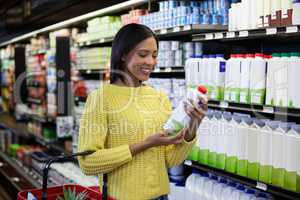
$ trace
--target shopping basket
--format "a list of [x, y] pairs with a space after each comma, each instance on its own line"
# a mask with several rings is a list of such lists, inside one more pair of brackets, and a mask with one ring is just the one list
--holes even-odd
[[107, 194], [107, 190], [106, 181], [104, 182], [102, 190], [103, 190], [103, 194], [102, 196], [99, 190], [99, 187], [86, 187], [78, 185], [67, 184], [61, 186], [47, 187], [48, 173], [51, 164], [57, 162], [62, 162], [72, 160], [76, 157], [79, 156], [85, 156], [90, 154], [94, 152], [95, 151], [87, 151], [85, 152], [84, 152], [73, 154], [67, 156], [61, 155], [63, 156], [59, 156], [49, 159], [44, 167], [43, 172], [43, 184], [41, 189], [35, 189], [22, 191], [18, 193], [18, 200], [27, 200], [27, 197], [29, 192], [33, 194], [38, 200], [56, 200], [58, 197], [63, 196], [64, 190], [64, 189], [68, 189], [75, 190], [76, 193], [85, 192], [87, 195], [87, 200], [115, 200], [113, 199], [108, 197]]

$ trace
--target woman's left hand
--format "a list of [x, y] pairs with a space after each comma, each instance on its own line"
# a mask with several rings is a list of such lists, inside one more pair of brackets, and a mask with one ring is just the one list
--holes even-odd
[[[199, 97], [199, 100], [196, 102], [190, 99], [186, 102], [184, 102], [184, 105], [185, 111], [187, 114], [191, 119], [190, 126], [189, 124], [188, 130], [188, 134], [185, 135], [185, 140], [189, 141], [193, 139], [195, 136], [198, 128], [201, 123], [202, 119], [205, 117], [208, 107], [208, 100], [205, 95], [204, 97]], [[200, 104], [197, 102], [201, 102]]]

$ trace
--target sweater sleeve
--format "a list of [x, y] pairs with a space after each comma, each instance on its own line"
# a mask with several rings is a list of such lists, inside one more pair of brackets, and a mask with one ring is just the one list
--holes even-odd
[[96, 151], [92, 154], [84, 157], [79, 157], [79, 164], [84, 174], [89, 175], [96, 175], [110, 172], [122, 165], [132, 160], [131, 152], [128, 145], [122, 145], [117, 147], [111, 148], [105, 148], [105, 143], [108, 131], [107, 120], [107, 115], [104, 110], [105, 107], [103, 101], [103, 93], [99, 88], [97, 91], [93, 92], [88, 96], [83, 115], [81, 119], [79, 132], [78, 145], [78, 151], [81, 152], [89, 150], [93, 150]]
[[[184, 140], [181, 144], [171, 145], [165, 146], [166, 163], [168, 168], [173, 167], [180, 164], [184, 161], [191, 150], [195, 144], [197, 139], [196, 140], [196, 136], [193, 140], [188, 142]], [[172, 111], [172, 106], [168, 98], [165, 94], [162, 94], [161, 96], [163, 104], [164, 109], [170, 114]]]

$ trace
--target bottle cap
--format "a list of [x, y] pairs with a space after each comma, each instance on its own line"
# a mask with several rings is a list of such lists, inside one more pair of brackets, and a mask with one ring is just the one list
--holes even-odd
[[273, 52], [272, 57], [281, 57], [281, 54], [279, 53], [274, 53]]
[[231, 54], [230, 57], [232, 58], [236, 58], [236, 55], [238, 54]]
[[197, 87], [197, 89], [200, 93], [205, 94], [207, 93], [207, 89], [203, 86], [201, 86], [201, 85]]
[[292, 55], [289, 53], [281, 53], [281, 56], [284, 57], [290, 57]]
[[216, 58], [216, 55], [212, 54], [211, 55], [210, 53], [209, 58]]
[[236, 57], [239, 58], [244, 58], [245, 56], [245, 54], [237, 54]]
[[246, 58], [254, 58], [256, 56], [253, 54], [246, 54]]
[[291, 55], [293, 57], [300, 57], [300, 53], [298, 52], [292, 52]]

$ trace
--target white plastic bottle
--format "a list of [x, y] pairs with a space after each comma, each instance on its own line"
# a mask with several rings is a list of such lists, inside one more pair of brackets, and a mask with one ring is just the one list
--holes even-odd
[[236, 58], [236, 54], [232, 54], [231, 53], [229, 61], [228, 59], [226, 64], [225, 79], [225, 83], [224, 96], [224, 100], [226, 101], [230, 101], [231, 98], [230, 97], [231, 90], [233, 86], [233, 79], [234, 79], [232, 71], [233, 71], [233, 66], [235, 62]]
[[243, 194], [245, 189], [242, 185], [238, 185], [235, 189], [236, 190], [233, 190], [229, 198], [229, 199], [234, 200], [240, 200]]
[[300, 192], [300, 172], [299, 167], [300, 161], [299, 157], [300, 149], [300, 125], [293, 125], [289, 131], [286, 136], [285, 145], [286, 150], [285, 153], [286, 170], [285, 177], [284, 188], [291, 190]]
[[252, 0], [242, 0], [241, 7], [241, 12], [242, 16], [243, 16], [241, 20], [242, 22], [241, 26], [242, 30], [246, 30], [250, 29], [251, 23], [251, 6], [250, 1]]
[[198, 59], [196, 58], [189, 58], [188, 60], [187, 58], [185, 65], [185, 69], [186, 83], [188, 88], [190, 88], [195, 87], [197, 82], [198, 82]]
[[205, 195], [205, 186], [206, 184], [209, 180], [208, 174], [206, 173], [203, 174], [196, 179], [196, 193], [198, 198], [196, 199], [204, 199]]
[[209, 57], [207, 61], [206, 78], [207, 76], [207, 85], [204, 86], [206, 87], [208, 91], [207, 96], [211, 99], [213, 97], [212, 94], [213, 88], [215, 87], [214, 82], [215, 84], [215, 80], [213, 79], [213, 75], [215, 71], [215, 63], [216, 55], [209, 55]]
[[215, 64], [216, 73], [214, 79], [215, 81], [216, 79], [215, 88], [216, 94], [215, 99], [220, 101], [224, 99], [224, 95], [225, 79], [226, 64], [226, 60], [224, 59], [224, 55], [222, 54], [217, 54], [216, 57], [216, 66]]
[[240, 85], [240, 103], [245, 103], [249, 104], [250, 102], [250, 70], [252, 61], [254, 58], [254, 54], [246, 54], [246, 58], [242, 60], [241, 64], [241, 68]]
[[[284, 186], [285, 166], [286, 166], [285, 159], [285, 148], [286, 150], [285, 143], [286, 135], [289, 130], [290, 130], [292, 123], [280, 123], [278, 128], [273, 132], [272, 141], [272, 146], [274, 147], [272, 151], [272, 167], [273, 165], [272, 174], [272, 184], [277, 186], [282, 187]], [[282, 147], [280, 148], [275, 148], [277, 147]]]
[[268, 121], [262, 129], [261, 134], [260, 133], [258, 144], [259, 142], [259, 157], [260, 165], [259, 180], [266, 183], [271, 183], [272, 177], [272, 148], [273, 150], [272, 144], [272, 140], [273, 132], [278, 128], [279, 122], [275, 121]]
[[269, 19], [269, 15], [271, 15], [271, 0], [263, 0], [264, 4], [264, 27], [269, 27], [270, 23]]
[[257, 12], [257, 2], [260, 0], [250, 0], [250, 29], [256, 29], [258, 27], [257, 24], [258, 19]]
[[197, 58], [197, 62], [198, 70], [197, 75], [198, 73], [197, 78], [197, 85], [205, 85], [205, 66], [203, 62], [204, 58], [203, 60], [203, 56], [199, 57], [201, 58]]
[[203, 83], [204, 81], [203, 85], [206, 87], [208, 84], [208, 79], [209, 81], [208, 74], [209, 74], [208, 70], [209, 70], [208, 66], [209, 56], [207, 55], [203, 55], [202, 58], [202, 65], [200, 69], [199, 68], [199, 73], [201, 73], [202, 71], [203, 77]]
[[232, 182], [229, 182], [225, 188], [223, 189], [222, 194], [221, 200], [226, 200], [231, 199], [229, 198], [234, 190], [235, 190], [236, 184]]
[[218, 183], [214, 186], [213, 191], [213, 195], [212, 200], [220, 200], [222, 195], [222, 192], [223, 190], [226, 186], [227, 181], [225, 179], [221, 178]]
[[255, 191], [251, 189], [246, 189], [246, 192], [243, 192], [241, 196], [240, 195], [240, 200], [256, 200], [255, 193]]
[[252, 179], [257, 180], [259, 179], [259, 174], [260, 164], [259, 159], [261, 151], [261, 148], [259, 144], [260, 139], [259, 138], [261, 135], [262, 130], [260, 129], [265, 126], [265, 122], [262, 122], [264, 121], [258, 119], [254, 119], [252, 124], [249, 130], [247, 150], [248, 168], [247, 176]]
[[208, 161], [208, 165], [212, 167], [216, 167], [217, 161], [217, 154], [219, 147], [218, 145], [219, 141], [220, 130], [219, 126], [220, 124], [219, 122], [221, 118], [221, 112], [217, 111], [215, 111], [213, 117], [211, 121], [211, 127], [213, 127], [210, 132], [209, 141], [209, 152]]
[[291, 53], [291, 56], [289, 61], [288, 70], [288, 107], [296, 108], [300, 108], [300, 97], [298, 84], [297, 84], [299, 79], [300, 69], [299, 67], [300, 63], [300, 53]]
[[219, 182], [217, 182], [217, 177], [213, 175], [211, 175], [209, 180], [204, 182], [204, 198], [202, 199], [208, 200], [212, 199], [213, 190], [214, 186], [215, 185]]
[[292, 5], [293, 10], [292, 21], [293, 25], [300, 25], [300, 0], [294, 0], [293, 3], [293, 7]]
[[264, 22], [263, 24], [264, 20], [264, 0], [257, 0], [257, 5], [256, 3], [257, 7], [256, 6], [257, 14], [257, 27], [260, 28], [264, 26]]
[[199, 103], [200, 105], [199, 98], [201, 96], [205, 98], [206, 98], [205, 95], [207, 91], [205, 87], [201, 86], [199, 86], [195, 89], [191, 89], [187, 91], [187, 95], [186, 96], [179, 104], [177, 108], [173, 111], [171, 116], [164, 126], [163, 129], [171, 135], [177, 134], [178, 132], [189, 125], [190, 121], [190, 117], [186, 114], [183, 101], [188, 101], [186, 100], [191, 99], [194, 101]]
[[278, 68], [281, 68], [282, 63], [283, 63], [281, 59], [281, 54], [279, 53], [273, 53], [272, 56], [272, 58], [267, 60], [267, 72], [266, 91], [266, 105], [270, 105], [274, 106], [275, 104], [275, 93], [276, 85], [275, 78], [275, 74]]
[[276, 65], [276, 68], [274, 73], [275, 81], [275, 106], [279, 106], [286, 107], [288, 106], [288, 71], [290, 58], [291, 54], [289, 53], [281, 53], [281, 62]]
[[288, 14], [288, 10], [292, 9], [293, 7], [292, 0], [282, 0], [281, 3], [282, 14], [281, 18], [284, 19], [288, 18], [289, 17]]
[[239, 103], [240, 99], [240, 80], [241, 72], [240, 74], [241, 68], [241, 63], [244, 58], [244, 55], [242, 54], [237, 54], [235, 60], [234, 58], [232, 62], [230, 65], [231, 70], [230, 71], [232, 80], [231, 78], [230, 100], [230, 101], [234, 102]]
[[251, 63], [250, 74], [250, 102], [253, 104], [264, 104], [264, 100], [266, 85], [266, 62], [264, 59], [263, 54], [257, 53], [255, 55], [255, 59], [253, 59]]
[[271, 20], [276, 20], [277, 18], [276, 12], [280, 11], [281, 9], [281, 0], [272, 0], [271, 3]]

